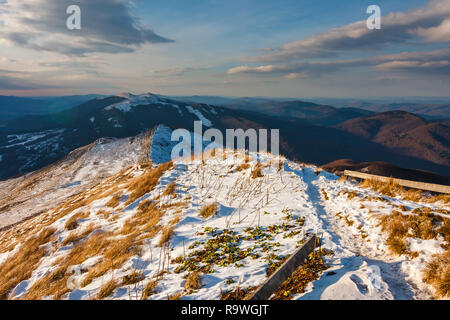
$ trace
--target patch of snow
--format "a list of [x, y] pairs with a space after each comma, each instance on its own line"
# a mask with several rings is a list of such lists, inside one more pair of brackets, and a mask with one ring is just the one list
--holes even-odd
[[52, 136], [60, 135], [67, 129], [56, 129], [52, 130], [47, 130], [47, 131], [31, 133], [14, 135], [7, 135], [8, 143], [5, 147], [4, 145], [5, 148], [9, 148], [20, 145], [24, 145], [29, 144], [35, 141], [43, 138], [48, 137], [50, 138]]
[[183, 114], [179, 106], [175, 104], [172, 104], [172, 105], [176, 110], [177, 108], [178, 113], [182, 116]]
[[124, 93], [117, 96], [125, 98], [126, 100], [120, 102], [109, 106], [104, 109], [108, 110], [112, 110], [114, 108], [123, 112], [127, 112], [131, 111], [133, 107], [141, 105], [158, 104], [167, 104], [158, 97], [158, 96], [150, 93], [146, 94], [138, 95], [134, 95], [130, 93]]
[[197, 110], [190, 106], [186, 106], [189, 112], [197, 116], [200, 121], [202, 121], [203, 125], [207, 127], [212, 127], [212, 122], [205, 117], [204, 116], [199, 110]]

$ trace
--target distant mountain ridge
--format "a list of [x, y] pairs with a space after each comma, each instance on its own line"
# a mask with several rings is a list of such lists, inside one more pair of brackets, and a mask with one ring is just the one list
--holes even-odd
[[[258, 129], [280, 129], [280, 152], [291, 159], [321, 165], [338, 159], [349, 158], [359, 161], [385, 161], [404, 167], [421, 169], [443, 174], [448, 174], [448, 166], [441, 165], [406, 154], [399, 153], [369, 139], [341, 129], [314, 124], [294, 117], [277, 117], [264, 115], [258, 112], [220, 107], [209, 104], [193, 103], [177, 100], [170, 97], [148, 93], [143, 95], [124, 94], [91, 100], [71, 109], [48, 115], [30, 116], [8, 121], [0, 125], [0, 179], [4, 179], [36, 170], [57, 161], [75, 149], [89, 144], [102, 137], [112, 137], [121, 138], [134, 136], [161, 124], [173, 128], [183, 128], [193, 131], [194, 121], [202, 120], [205, 128], [213, 127], [225, 132], [227, 128]], [[324, 122], [335, 109], [324, 106], [315, 111], [315, 104], [303, 104], [299, 109], [297, 104], [284, 101], [287, 112], [293, 112], [296, 117], [305, 116]]]
[[347, 120], [373, 114], [373, 112], [362, 109], [354, 108], [338, 108], [328, 105], [323, 105], [296, 99], [284, 99], [280, 98], [276, 99], [266, 98], [231, 98], [215, 97], [193, 96], [191, 97], [180, 97], [185, 101], [189, 101], [199, 103], [208, 103], [223, 106], [235, 110], [244, 110], [258, 113], [265, 116], [269, 116], [287, 120], [298, 120], [307, 122], [315, 125], [332, 126], [343, 122]]
[[448, 124], [428, 121], [416, 115], [403, 111], [391, 111], [355, 119], [349, 120], [335, 127], [340, 129], [367, 139], [385, 146], [400, 153], [407, 154], [423, 159], [450, 166], [450, 127]]
[[34, 115], [49, 114], [69, 109], [95, 98], [101, 97], [101, 95], [89, 94], [91, 95], [79, 95], [59, 97], [26, 97], [4, 96], [0, 96], [0, 123], [9, 120], [18, 118], [29, 115]]
[[418, 98], [413, 102], [407, 100], [403, 101], [405, 99], [377, 100], [340, 99], [324, 98], [310, 99], [316, 103], [323, 103], [332, 105], [339, 108], [345, 108], [352, 107], [367, 110], [376, 113], [394, 111], [398, 110], [416, 114], [428, 120], [437, 120], [450, 119], [450, 98], [427, 98]]

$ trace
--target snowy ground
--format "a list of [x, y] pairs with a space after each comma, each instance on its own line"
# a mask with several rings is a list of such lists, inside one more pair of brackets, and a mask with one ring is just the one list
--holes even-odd
[[145, 158], [148, 151], [144, 145], [146, 141], [143, 134], [135, 139], [101, 139], [94, 143], [71, 153], [61, 162], [44, 169], [13, 179], [0, 182], [0, 200], [2, 204], [0, 211], [0, 229], [24, 220], [39, 213], [54, 207], [69, 197], [77, 194], [91, 187], [129, 167], [138, 164], [143, 157]]
[[[57, 268], [57, 262], [71, 251], [75, 245], [60, 246], [71, 232], [64, 227], [69, 218], [82, 211], [88, 215], [79, 222], [79, 230], [85, 230], [92, 224], [98, 230], [113, 232], [121, 229], [128, 220], [137, 214], [138, 206], [146, 200], [152, 200], [160, 205], [168, 207], [160, 222], [163, 227], [178, 217], [170, 243], [170, 249], [164, 250], [157, 245], [161, 237], [160, 231], [154, 238], [146, 238], [141, 253], [130, 258], [120, 267], [63, 296], [67, 299], [90, 299], [96, 296], [100, 288], [111, 279], [119, 280], [135, 271], [144, 275], [144, 279], [134, 286], [118, 285], [107, 298], [112, 299], [137, 299], [151, 280], [163, 270], [167, 271], [157, 285], [151, 299], [164, 299], [183, 291], [182, 299], [218, 299], [221, 293], [239, 286], [243, 288], [261, 285], [265, 280], [269, 254], [280, 256], [292, 254], [306, 236], [314, 233], [323, 239], [323, 247], [332, 250], [335, 254], [326, 258], [330, 268], [324, 272], [320, 279], [310, 284], [306, 292], [294, 299], [431, 299], [432, 290], [421, 281], [421, 271], [433, 253], [443, 252], [440, 246], [443, 240], [414, 240], [410, 244], [420, 255], [415, 258], [404, 257], [396, 258], [389, 254], [385, 242], [386, 235], [382, 233], [374, 214], [389, 214], [400, 205], [412, 208], [428, 206], [433, 210], [449, 208], [441, 204], [419, 204], [385, 196], [386, 201], [368, 200], [368, 196], [379, 196], [373, 191], [359, 187], [356, 183], [339, 181], [337, 176], [326, 172], [319, 172], [316, 167], [296, 163], [283, 159], [283, 165], [278, 167], [278, 159], [268, 154], [250, 154], [246, 168], [239, 168], [245, 161], [243, 156], [227, 149], [225, 158], [221, 153], [203, 159], [181, 159], [174, 162], [173, 168], [165, 172], [154, 189], [131, 203], [124, 204], [132, 191], [124, 189], [119, 205], [111, 212], [111, 218], [107, 219], [98, 214], [113, 197], [108, 195], [74, 211], [53, 222], [50, 226], [56, 228], [57, 241], [47, 245], [49, 253], [42, 259], [30, 278], [19, 283], [13, 291], [12, 298], [24, 298], [34, 283]], [[172, 261], [178, 257], [185, 257], [204, 247], [206, 243], [224, 230], [229, 230], [239, 239], [238, 248], [243, 252], [250, 252], [246, 257], [225, 265], [211, 263], [210, 267], [214, 272], [202, 275], [202, 288], [193, 292], [184, 292], [185, 276], [189, 273], [182, 268], [183, 264]], [[160, 159], [169, 142], [163, 136], [170, 131], [160, 129], [153, 139], [153, 157]], [[199, 215], [202, 205], [218, 202], [219, 214], [206, 219]], [[87, 271], [103, 259], [101, 255], [88, 258], [80, 267]], [[276, 230], [260, 238], [252, 238], [251, 234], [258, 226], [266, 230]], [[169, 183], [176, 183], [175, 197], [162, 195]], [[15, 245], [14, 250], [0, 254], [0, 262], [10, 259], [20, 247]], [[136, 166], [127, 173], [132, 177], [137, 177], [145, 171]], [[250, 177], [259, 162], [262, 166], [262, 177]], [[89, 174], [96, 170], [93, 166], [80, 169], [79, 174]], [[355, 191], [358, 195], [350, 200], [343, 191]], [[38, 217], [29, 223], [36, 225], [40, 222]], [[184, 205], [173, 207], [169, 206], [180, 202]], [[0, 240], [5, 240], [6, 234], [0, 234]], [[104, 184], [104, 190], [114, 186]], [[117, 241], [123, 236], [115, 235]]]

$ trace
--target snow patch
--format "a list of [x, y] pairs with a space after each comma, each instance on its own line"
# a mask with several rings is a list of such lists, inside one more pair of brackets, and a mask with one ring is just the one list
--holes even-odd
[[186, 106], [189, 112], [197, 116], [200, 121], [202, 121], [203, 125], [207, 127], [212, 127], [212, 122], [205, 117], [204, 116], [199, 110], [197, 110], [190, 106]]

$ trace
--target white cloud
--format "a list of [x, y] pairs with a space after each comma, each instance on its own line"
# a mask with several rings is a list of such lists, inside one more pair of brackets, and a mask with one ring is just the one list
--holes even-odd
[[82, 30], [68, 30], [66, 26], [66, 8], [74, 2], [70, 0], [13, 0], [3, 4], [0, 13], [0, 19], [3, 23], [0, 33], [0, 40], [14, 46], [23, 47], [36, 50], [56, 52], [67, 55], [83, 55], [94, 52], [113, 53], [133, 52], [142, 44], [171, 42], [171, 40], [158, 35], [142, 24], [132, 12], [130, 6], [130, 0], [79, 0], [75, 3], [81, 8]]
[[427, 29], [423, 28], [419, 28], [416, 33], [421, 37], [425, 39], [425, 41], [430, 42], [450, 42], [450, 18], [445, 20], [437, 27], [432, 27]]
[[242, 74], [266, 76], [278, 77], [282, 76], [288, 79], [306, 78], [307, 77], [312, 78], [319, 77], [333, 73], [344, 69], [364, 67], [368, 68], [372, 67], [378, 70], [382, 70], [418, 72], [424, 74], [434, 75], [438, 74], [450, 76], [450, 49], [441, 49], [441, 50], [418, 52], [407, 52], [395, 54], [383, 55], [372, 58], [311, 62], [299, 62], [276, 65], [266, 65], [254, 67], [244, 66], [240, 66], [230, 69], [227, 73], [231, 75]]
[[285, 44], [278, 48], [272, 49], [273, 52], [244, 59], [248, 61], [259, 62], [285, 62], [300, 59], [323, 57], [334, 57], [345, 51], [364, 50], [371, 50], [381, 48], [387, 45], [404, 43], [418, 36], [422, 37], [425, 41], [440, 42], [448, 42], [450, 30], [448, 22], [450, 15], [450, 0], [431, 0], [426, 6], [406, 12], [391, 13], [382, 18], [382, 26], [380, 30], [368, 30], [365, 20], [356, 22], [339, 28], [329, 30], [325, 32], [303, 39]]

